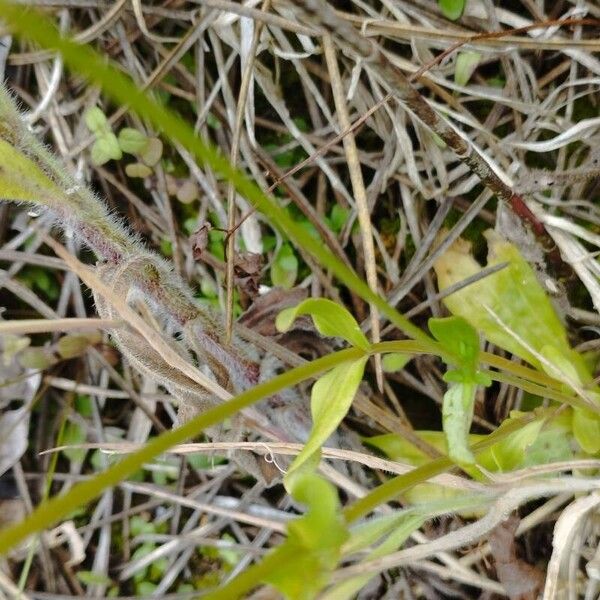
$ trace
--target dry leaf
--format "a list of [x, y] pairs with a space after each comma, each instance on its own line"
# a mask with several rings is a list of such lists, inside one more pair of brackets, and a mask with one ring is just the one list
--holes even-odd
[[540, 570], [517, 557], [515, 541], [515, 533], [520, 521], [514, 514], [493, 530], [490, 536], [489, 542], [494, 558], [496, 571], [499, 581], [504, 587], [508, 596], [512, 600], [536, 600], [544, 584], [545, 576]]
[[253, 299], [258, 293], [259, 285], [261, 276], [262, 258], [260, 254], [249, 252], [239, 252], [234, 258], [234, 271], [235, 283], [246, 296]]
[[192, 246], [193, 256], [195, 260], [202, 260], [202, 255], [208, 245], [209, 237], [209, 233], [213, 226], [208, 222], [206, 222], [200, 226], [198, 230], [193, 233], [190, 239]]

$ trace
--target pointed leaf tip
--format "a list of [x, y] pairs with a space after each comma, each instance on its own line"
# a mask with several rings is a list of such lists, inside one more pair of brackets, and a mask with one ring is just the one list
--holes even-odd
[[301, 302], [298, 306], [286, 309], [279, 314], [276, 320], [276, 326], [279, 331], [287, 331], [298, 317], [307, 314], [311, 316], [315, 326], [322, 335], [330, 337], [339, 337], [356, 347], [369, 351], [370, 347], [369, 341], [361, 330], [357, 322], [347, 309], [331, 300], [311, 298]]

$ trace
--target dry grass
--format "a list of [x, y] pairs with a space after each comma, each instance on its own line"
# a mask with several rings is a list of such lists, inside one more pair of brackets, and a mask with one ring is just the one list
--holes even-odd
[[[595, 3], [554, 2], [547, 12], [528, 0], [495, 9], [490, 2], [469, 1], [467, 14], [455, 24], [442, 17], [434, 1], [342, 1], [331, 20], [311, 11], [312, 2], [268, 1], [243, 4], [224, 0], [104, 3], [93, 0], [24, 2], [52, 12], [63, 29], [101, 50], [148, 91], [178, 111], [266, 190], [279, 189], [281, 202], [321, 234], [328, 248], [422, 327], [428, 317], [446, 315], [431, 266], [460, 234], [479, 240], [482, 229], [495, 227], [534, 262], [550, 238], [561, 253], [546, 253], [548, 272], [539, 272], [566, 321], [573, 340], [596, 352], [600, 302], [598, 167], [595, 148], [600, 144], [598, 24], [579, 20], [600, 17]], [[134, 575], [160, 559], [164, 568], [151, 580], [154, 597], [188, 598], [188, 591], [173, 595], [182, 582], [211, 585], [210, 571], [229, 581], [280, 540], [293, 506], [282, 490], [251, 481], [231, 463], [190, 466], [181, 447], [178, 461], [149, 467], [160, 475], [110, 490], [66, 531], [70, 547], [45, 535], [34, 551], [21, 550], [10, 557], [0, 578], [0, 594], [25, 598], [104, 597], [111, 588], [123, 597], [135, 592]], [[229, 333], [234, 327], [234, 296], [239, 297], [233, 256], [242, 249], [264, 255], [266, 263], [258, 278], [267, 283], [281, 238], [233, 189], [208, 169], [200, 169], [183, 147], [168, 147], [151, 176], [142, 182], [125, 176], [126, 159], [95, 167], [88, 152], [93, 141], [82, 116], [91, 106], [102, 105], [115, 131], [126, 125], [154, 134], [123, 108], [103, 104], [100, 92], [64, 70], [60, 59], [5, 36], [0, 52], [7, 82], [27, 111], [29, 126], [54, 149], [77, 178], [90, 183], [149, 245], [166, 253], [178, 274], [193, 287], [214, 288]], [[375, 561], [352, 560], [334, 573], [334, 582], [365, 572], [378, 573], [359, 598], [517, 597], [499, 578], [486, 541], [515, 510], [521, 519], [515, 534], [518, 557], [510, 564], [536, 566], [547, 575], [544, 598], [596, 598], [599, 585], [596, 462], [589, 459], [546, 467], [544, 480], [535, 466], [480, 485], [460, 472], [436, 477], [436, 484], [479, 494], [493, 508], [478, 520], [456, 514], [428, 519], [406, 547]], [[121, 359], [106, 334], [102, 341], [29, 377], [24, 389], [0, 388], [0, 404], [27, 399], [29, 447], [0, 482], [5, 512], [15, 497], [26, 512], [44, 496], [47, 483], [55, 495], [91, 473], [90, 459], [43, 452], [59, 445], [64, 422], [74, 423], [85, 435], [78, 448], [107, 450], [96, 454], [96, 469], [108, 464], [108, 451], [129, 451], [177, 421], [176, 408], [154, 381]], [[146, 313], [146, 322], [123, 298], [114, 300], [114, 321], [100, 322], [81, 280], [98, 291], [98, 283], [73, 256], [81, 250], [70, 237], [52, 253], [46, 238], [56, 233], [48, 219], [2, 203], [0, 213], [0, 303], [5, 309], [0, 335], [54, 332], [42, 341], [56, 344], [58, 331], [118, 327], [120, 318], [133, 325], [169, 364], [225, 399], [231, 395], [163, 342]], [[346, 426], [366, 436], [392, 431], [414, 440], [414, 428], [439, 429], [439, 406], [445, 389], [440, 363], [421, 355], [400, 373], [385, 374], [376, 361]], [[411, 468], [354, 448], [328, 450], [323, 472], [352, 500], [388, 476]], [[303, 263], [297, 285], [310, 294], [345, 302], [375, 342], [399, 335], [374, 308], [338, 285], [321, 265], [298, 248]], [[328, 353], [333, 347], [296, 329], [293, 336], [275, 338], [271, 321], [284, 302], [273, 299], [263, 320], [258, 316], [239, 332], [259, 353], [279, 356], [285, 364], [296, 365], [307, 355]], [[489, 432], [523, 402], [523, 391], [505, 383], [479, 396], [475, 422], [478, 431]], [[237, 230], [226, 240], [228, 260], [195, 258], [191, 231], [205, 224], [210, 213], [216, 229]], [[194, 451], [217, 453], [234, 448], [285, 466], [283, 455], [298, 453], [299, 445], [254, 441], [194, 446]], [[440, 127], [468, 139], [471, 163], [431, 136], [421, 105], [426, 102], [447, 121]], [[458, 57], [467, 50], [481, 55], [467, 83], [455, 82]], [[130, 534], [130, 517], [142, 514], [162, 525], [159, 532]], [[188, 183], [200, 191], [191, 204], [182, 204], [170, 190]], [[324, 224], [335, 204], [347, 212], [341, 227], [334, 232]], [[373, 43], [385, 62], [370, 60], [353, 36]], [[553, 20], [536, 30], [508, 31], [503, 37], [479, 35]], [[417, 101], [399, 92], [401, 80], [421, 92]], [[92, 399], [88, 413], [74, 411], [78, 394]], [[54, 292], [37, 282], [43, 268]], [[77, 571], [94, 571], [96, 580], [86, 582]], [[144, 557], [134, 553], [145, 542], [153, 545]], [[454, 41], [463, 45], [435, 60]], [[25, 584], [23, 594], [14, 587], [21, 575]], [[529, 213], [514, 205], [517, 194]], [[437, 451], [420, 441], [429, 456]], [[236, 557], [227, 568], [227, 551]], [[440, 244], [441, 228], [450, 229]]]

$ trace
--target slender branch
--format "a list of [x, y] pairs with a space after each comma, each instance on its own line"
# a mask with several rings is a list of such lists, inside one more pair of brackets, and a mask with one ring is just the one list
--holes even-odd
[[461, 162], [465, 163], [495, 195], [513, 211], [527, 227], [531, 229], [547, 253], [550, 261], [556, 271], [562, 271], [565, 267], [557, 247], [543, 224], [528, 206], [522, 196], [517, 193], [498, 176], [482, 154], [463, 136], [454, 129], [430, 104], [398, 67], [394, 65], [376, 42], [363, 36], [349, 23], [339, 17], [330, 5], [323, 0], [302, 0], [299, 4], [310, 23], [322, 32], [342, 41], [340, 46], [347, 48], [371, 66], [380, 79], [389, 86], [394, 97], [408, 107], [429, 129], [443, 140]]
[[[254, 24], [254, 32], [246, 63], [242, 75], [242, 79], [238, 96], [234, 130], [231, 144], [230, 161], [232, 166], [237, 167], [239, 155], [240, 140], [249, 93], [253, 75], [255, 57], [264, 23], [259, 21]], [[235, 203], [236, 189], [230, 180], [228, 187], [227, 207], [228, 215], [228, 230], [226, 242], [226, 320], [225, 325], [227, 342], [231, 342], [233, 334], [234, 312], [234, 275], [235, 249], [236, 217]], [[270, 6], [270, 0], [264, 0], [261, 11], [267, 13]], [[244, 65], [244, 57], [240, 55], [240, 62]]]

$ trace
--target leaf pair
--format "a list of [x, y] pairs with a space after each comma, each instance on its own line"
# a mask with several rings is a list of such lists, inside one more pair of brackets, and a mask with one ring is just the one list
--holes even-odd
[[320, 457], [320, 448], [335, 431], [349, 410], [359, 385], [362, 379], [370, 348], [370, 344], [353, 317], [344, 307], [330, 300], [324, 299], [308, 299], [296, 306], [283, 311], [277, 316], [276, 325], [279, 331], [287, 331], [298, 317], [306, 314], [310, 315], [317, 329], [322, 335], [340, 337], [356, 347], [365, 351], [365, 356], [339, 365], [318, 379], [313, 386], [311, 393], [311, 411], [313, 426], [308, 439], [303, 449], [293, 462], [286, 477], [286, 486], [290, 488], [294, 475], [303, 467], [310, 469], [315, 467]]
[[428, 323], [429, 329], [447, 354], [451, 355], [455, 368], [446, 372], [443, 379], [451, 384], [443, 397], [443, 429], [446, 437], [448, 456], [460, 465], [471, 465], [475, 463], [475, 459], [469, 448], [468, 437], [473, 415], [476, 390], [479, 385], [488, 386], [492, 383], [489, 377], [478, 370], [480, 348], [477, 332], [466, 320], [460, 317], [450, 317], [442, 319], [430, 319]]
[[135, 129], [127, 127], [121, 129], [117, 137], [112, 130], [110, 123], [101, 109], [97, 107], [93, 107], [86, 112], [84, 117], [87, 127], [94, 135], [96, 139], [91, 150], [92, 163], [96, 165], [102, 165], [111, 160], [121, 160], [124, 152], [141, 157], [141, 162], [127, 165], [126, 171], [129, 177], [146, 177], [152, 173], [151, 167], [157, 164], [162, 154], [162, 142], [157, 138], [152, 138]]
[[307, 505], [307, 511], [303, 516], [289, 524], [287, 540], [275, 552], [288, 553], [294, 557], [294, 561], [284, 561], [283, 565], [271, 571], [264, 581], [274, 586], [288, 598], [296, 600], [312, 600], [327, 585], [332, 571], [336, 568], [342, 553], [342, 546], [349, 536], [335, 487], [315, 473], [320, 459], [320, 448], [335, 431], [349, 410], [363, 375], [370, 345], [353, 317], [344, 307], [325, 299], [307, 299], [297, 306], [281, 311], [275, 320], [278, 331], [287, 331], [300, 315], [310, 315], [316, 328], [322, 335], [340, 337], [365, 351], [364, 357], [338, 365], [317, 380], [313, 386], [311, 394], [311, 410], [313, 425], [307, 442], [288, 470], [285, 479], [286, 489], [297, 501]]

